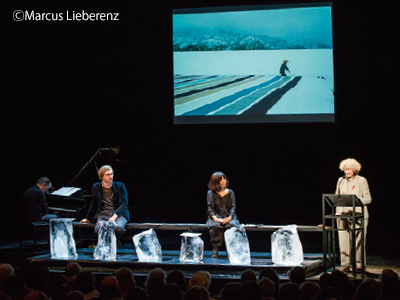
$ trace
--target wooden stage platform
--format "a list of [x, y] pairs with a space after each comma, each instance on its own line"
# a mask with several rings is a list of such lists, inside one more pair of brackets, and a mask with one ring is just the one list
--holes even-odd
[[[235, 265], [230, 263], [225, 251], [220, 251], [218, 258], [211, 258], [211, 251], [205, 251], [203, 260], [197, 264], [179, 262], [179, 256], [180, 252], [177, 250], [164, 250], [162, 262], [157, 263], [153, 262], [139, 262], [138, 258], [134, 249], [118, 249], [117, 254], [117, 259], [113, 261], [94, 260], [93, 255], [94, 248], [77, 249], [78, 255], [76, 260], [52, 259], [50, 254], [41, 255], [28, 258], [28, 262], [42, 266], [46, 266], [53, 271], [63, 271], [66, 265], [70, 261], [77, 261], [83, 269], [95, 272], [112, 273], [121, 267], [126, 267], [132, 270], [135, 276], [146, 276], [153, 269], [159, 267], [168, 273], [176, 269], [182, 270], [188, 278], [195, 272], [202, 270], [210, 272], [211, 276], [215, 278], [238, 279], [243, 270], [250, 268], [258, 272], [267, 267], [274, 268], [279, 275], [285, 276], [292, 266], [278, 266], [272, 263], [271, 258], [271, 253], [265, 252], [251, 252], [251, 264], [245, 265]], [[307, 277], [313, 276], [322, 272], [322, 254], [304, 254], [304, 261], [302, 265], [306, 271]]]
[[[94, 248], [83, 248], [77, 249], [78, 256], [75, 261], [79, 263], [82, 268], [96, 272], [101, 272], [112, 273], [122, 266], [127, 267], [136, 275], [147, 275], [150, 270], [159, 267], [163, 269], [167, 272], [177, 269], [187, 272], [186, 276], [191, 276], [192, 273], [201, 270], [209, 271], [213, 277], [239, 278], [242, 271], [248, 268], [258, 271], [264, 268], [269, 267], [275, 268], [278, 274], [286, 274], [292, 266], [277, 266], [272, 263], [270, 252], [251, 252], [251, 264], [247, 265], [234, 265], [229, 262], [225, 251], [220, 251], [219, 258], [211, 258], [211, 251], [205, 251], [203, 260], [198, 264], [181, 263], [179, 260], [179, 251], [180, 247], [176, 247], [171, 250], [166, 250], [163, 247], [163, 260], [159, 263], [149, 263], [139, 262], [135, 249], [132, 242], [118, 249], [116, 261], [106, 261], [94, 260], [93, 255]], [[129, 223], [126, 227], [127, 231], [136, 233], [151, 228], [157, 231], [197, 232], [208, 230], [206, 224], [202, 223]], [[63, 270], [66, 264], [66, 260], [54, 259], [48, 254], [28, 258], [28, 262], [46, 266], [53, 270]], [[303, 266], [309, 276], [322, 272], [322, 254], [307, 254], [305, 258]], [[285, 225], [245, 224], [246, 231], [269, 232], [268, 235], [284, 226]], [[75, 241], [81, 241], [81, 237], [82, 231], [93, 233], [94, 224], [84, 224], [77, 222], [73, 222]], [[317, 226], [301, 225], [296, 227], [299, 232], [311, 232], [322, 233], [322, 228]], [[175, 238], [180, 236], [175, 234]]]
[[[283, 227], [282, 225], [246, 225], [246, 232], [253, 232], [259, 236], [249, 236], [250, 244], [256, 244], [251, 253], [251, 265], [234, 265], [230, 264], [225, 251], [220, 251], [220, 256], [216, 259], [211, 258], [211, 251], [205, 251], [203, 260], [198, 264], [180, 263], [179, 258], [180, 238], [178, 233], [172, 231], [180, 231], [197, 232], [207, 230], [205, 224], [130, 223], [128, 228], [129, 233], [125, 234], [127, 243], [118, 248], [117, 261], [102, 261], [94, 260], [93, 255], [94, 249], [88, 246], [95, 243], [93, 229], [94, 224], [82, 224], [73, 222], [74, 230], [78, 238], [77, 243], [78, 258], [74, 261], [79, 263], [83, 269], [90, 270], [98, 274], [111, 274], [121, 267], [128, 267], [137, 276], [145, 277], [153, 269], [159, 267], [168, 272], [177, 269], [182, 270], [188, 278], [195, 272], [201, 270], [209, 271], [213, 278], [217, 278], [230, 280], [239, 279], [242, 271], [250, 267], [258, 273], [264, 268], [269, 267], [274, 268], [281, 279], [287, 278], [287, 273], [292, 266], [277, 266], [272, 263], [270, 250], [267, 239], [271, 232]], [[20, 252], [12, 251], [13, 245], [10, 249], [4, 245], [0, 248], [0, 258], [2, 253], [6, 255], [7, 259], [2, 261], [16, 262], [17, 265], [26, 262], [49, 267], [51, 271], [62, 272], [69, 260], [51, 259], [47, 238], [38, 242], [39, 251], [35, 251], [35, 246], [31, 249], [32, 241], [26, 241], [19, 246]], [[136, 254], [131, 235], [149, 228], [157, 230], [163, 249], [163, 261], [159, 263], [147, 263], [139, 262]], [[398, 261], [397, 248], [388, 246], [368, 253], [367, 258], [367, 277], [378, 278], [381, 271], [385, 268], [391, 268], [400, 273]], [[322, 247], [308, 247], [309, 252], [305, 251], [303, 265], [309, 280], [318, 280], [319, 276], [323, 272]], [[302, 240], [307, 245], [321, 239], [322, 227], [300, 225], [297, 229]], [[366, 278], [360, 274], [357, 274], [357, 279]]]

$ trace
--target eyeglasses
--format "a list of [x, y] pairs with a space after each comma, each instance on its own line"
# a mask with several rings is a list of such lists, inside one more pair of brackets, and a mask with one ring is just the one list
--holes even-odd
[[108, 173], [104, 174], [104, 176], [113, 176], [115, 174], [113, 173]]

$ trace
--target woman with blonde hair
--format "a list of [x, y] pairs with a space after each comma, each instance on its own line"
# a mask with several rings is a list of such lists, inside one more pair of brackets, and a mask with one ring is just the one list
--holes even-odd
[[[339, 168], [343, 171], [345, 175], [339, 178], [336, 187], [336, 194], [356, 195], [360, 199], [364, 206], [370, 204], [372, 200], [367, 179], [359, 175], [358, 175], [361, 169], [361, 164], [353, 158], [348, 158], [340, 162]], [[345, 230], [340, 230], [338, 234], [339, 238], [339, 243], [341, 258], [342, 271], [348, 272], [350, 264], [352, 237], [349, 231]], [[360, 230], [356, 232], [356, 259], [357, 271], [362, 271], [361, 233]], [[364, 207], [364, 262], [365, 260], [365, 246], [367, 227], [369, 220], [369, 215], [367, 207]], [[352, 228], [353, 226], [350, 219], [338, 219], [338, 228], [343, 229]], [[337, 214], [348, 214], [353, 212], [353, 207], [338, 207], [337, 209]], [[356, 223], [356, 228], [362, 227], [361, 220]], [[356, 212], [361, 214], [362, 208], [360, 207], [356, 207]]]

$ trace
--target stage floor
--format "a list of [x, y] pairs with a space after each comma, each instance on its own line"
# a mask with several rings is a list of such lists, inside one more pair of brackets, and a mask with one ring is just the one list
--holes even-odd
[[[87, 247], [90, 245], [86, 243], [77, 245], [79, 255], [77, 260], [83, 267], [91, 269], [96, 268], [98, 274], [102, 273], [109, 274], [115, 270], [122, 266], [133, 267], [133, 271], [138, 275], [144, 278], [150, 270], [157, 267], [161, 267], [167, 272], [174, 269], [181, 269], [185, 274], [188, 277], [198, 270], [209, 270], [214, 278], [220, 277], [223, 280], [238, 279], [242, 270], [250, 267], [258, 273], [262, 268], [269, 267], [274, 267], [271, 261], [271, 256], [270, 252], [252, 251], [252, 264], [249, 266], [234, 266], [230, 265], [225, 252], [221, 250], [220, 257], [216, 260], [211, 258], [211, 251], [205, 251], [204, 259], [202, 263], [198, 264], [183, 264], [179, 262], [179, 251], [175, 250], [179, 248], [179, 245], [169, 245], [169, 248], [163, 251], [163, 262], [159, 264], [151, 263], [139, 263], [134, 248], [133, 243], [124, 244], [118, 250], [117, 261], [113, 262], [95, 261], [93, 258], [93, 249]], [[47, 238], [38, 240], [37, 252], [33, 251], [32, 241], [24, 241], [22, 250], [19, 249], [18, 237], [13, 237], [8, 239], [2, 238], [0, 241], [0, 261], [4, 263], [11, 263], [17, 271], [28, 263], [33, 263], [41, 265], [49, 265], [50, 269], [56, 272], [63, 272], [67, 261], [65, 260], [51, 260], [48, 242]], [[374, 278], [378, 278], [383, 269], [389, 268], [400, 274], [400, 261], [399, 256], [400, 248], [393, 246], [393, 239], [380, 244], [378, 248], [367, 248], [367, 272], [366, 277]], [[308, 280], [318, 280], [322, 272], [322, 254], [315, 250], [311, 253], [305, 253], [305, 265]], [[287, 272], [291, 267], [277, 267], [276, 270], [281, 280], [287, 280]], [[359, 273], [355, 279], [349, 273], [351, 279], [363, 280], [364, 277]]]
[[[177, 250], [164, 250], [162, 262], [139, 262], [139, 261], [134, 249], [118, 249], [117, 254], [117, 259], [113, 261], [94, 260], [93, 255], [94, 248], [77, 249], [78, 256], [76, 260], [52, 259], [50, 254], [41, 255], [28, 258], [28, 262], [48, 267], [52, 270], [64, 270], [66, 263], [70, 261], [75, 261], [79, 263], [82, 268], [96, 272], [114, 272], [121, 267], [126, 267], [132, 270], [135, 275], [146, 275], [153, 269], [159, 267], [168, 272], [177, 269], [182, 270], [186, 276], [191, 276], [194, 272], [202, 270], [210, 272], [211, 276], [221, 278], [238, 279], [243, 270], [250, 268], [258, 272], [264, 268], [269, 267], [274, 268], [279, 276], [285, 276], [292, 266], [279, 266], [272, 263], [271, 258], [271, 253], [265, 252], [251, 252], [251, 264], [241, 265], [231, 264], [228, 259], [225, 251], [219, 251], [219, 258], [211, 258], [211, 251], [205, 251], [203, 260], [199, 263], [183, 263], [179, 261], [179, 256], [180, 252]], [[322, 254], [304, 254], [304, 261], [302, 265], [305, 269], [308, 277], [318, 274], [322, 272]]]

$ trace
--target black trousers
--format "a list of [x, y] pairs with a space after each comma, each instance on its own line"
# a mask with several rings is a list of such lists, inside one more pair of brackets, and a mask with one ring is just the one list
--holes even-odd
[[236, 222], [231, 223], [232, 221], [224, 225], [218, 222], [213, 222], [214, 224], [210, 227], [209, 231], [210, 237], [210, 241], [213, 249], [218, 248], [223, 245], [224, 238], [224, 234], [225, 230], [227, 230], [233, 227], [237, 227], [237, 226]]

